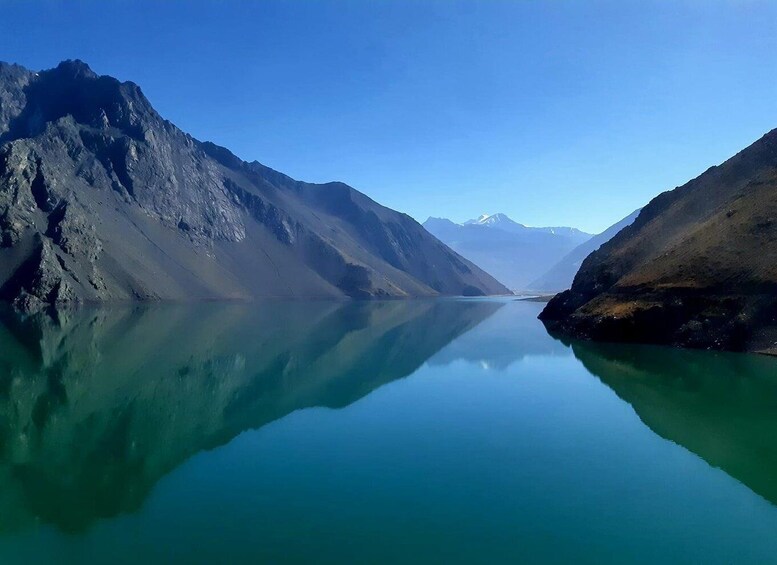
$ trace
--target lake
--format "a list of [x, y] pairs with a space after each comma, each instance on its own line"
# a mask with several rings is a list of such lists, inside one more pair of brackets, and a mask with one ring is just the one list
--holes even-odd
[[777, 552], [777, 360], [759, 356], [563, 341], [550, 336], [536, 318], [543, 305], [511, 299], [443, 299], [375, 302], [285, 302], [90, 309], [22, 319], [3, 311], [0, 326], [0, 563], [258, 563], [262, 562], [373, 563], [573, 562], [578, 563], [776, 563]]

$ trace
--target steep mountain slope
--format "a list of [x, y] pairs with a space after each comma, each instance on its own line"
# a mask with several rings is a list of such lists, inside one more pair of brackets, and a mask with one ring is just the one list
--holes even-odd
[[512, 220], [503, 214], [484, 215], [459, 225], [445, 218], [429, 218], [423, 224], [426, 229], [457, 252], [487, 271], [513, 290], [524, 290], [530, 287], [530, 283], [545, 272], [563, 256], [592, 236], [574, 228], [558, 227], [527, 227]]
[[632, 224], [641, 210], [640, 208], [615, 224], [581, 244], [565, 256], [541, 277], [530, 283], [530, 288], [543, 291], [558, 291], [568, 289], [571, 285], [575, 275], [586, 257], [613, 237], [625, 227]]
[[762, 138], [721, 165], [712, 168], [683, 186], [658, 196], [645, 207], [635, 221], [585, 260], [570, 290], [558, 295], [548, 304], [541, 316], [550, 329], [582, 337], [606, 340], [653, 342], [695, 347], [741, 350], [771, 350], [775, 343], [775, 315], [777, 311], [777, 150], [777, 129]]
[[69, 61], [37, 74], [15, 65], [0, 64], [0, 297], [28, 309], [48, 303], [88, 300], [251, 298], [273, 296], [311, 297], [488, 294], [506, 291], [495, 280], [433, 238], [413, 219], [384, 207], [343, 183], [317, 185], [296, 181], [256, 162], [244, 163], [224, 148], [195, 140], [159, 116], [136, 85], [93, 73], [83, 62]]

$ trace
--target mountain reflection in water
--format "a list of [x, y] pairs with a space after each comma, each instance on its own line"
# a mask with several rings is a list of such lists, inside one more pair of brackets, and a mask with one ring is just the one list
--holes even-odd
[[777, 504], [777, 370], [776, 360], [764, 356], [675, 349], [664, 347], [574, 342], [571, 349], [585, 367], [632, 407], [641, 420], [655, 433], [682, 446], [739, 481], [772, 503]]
[[18, 530], [39, 521], [73, 532], [85, 530], [97, 519], [137, 510], [157, 481], [195, 453], [224, 444], [243, 431], [256, 428], [304, 407], [321, 406], [335, 408], [350, 404], [384, 384], [410, 374], [436, 352], [503, 306], [499, 302], [414, 300], [383, 302], [280, 302], [249, 306], [243, 304], [145, 307], [86, 310], [20, 319], [5, 311], [0, 329], [0, 532]]

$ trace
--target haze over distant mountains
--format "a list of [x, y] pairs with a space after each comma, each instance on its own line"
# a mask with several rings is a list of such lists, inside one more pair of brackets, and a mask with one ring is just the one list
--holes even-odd
[[612, 226], [579, 245], [565, 256], [547, 272], [529, 285], [531, 289], [547, 292], [551, 291], [556, 292], [570, 288], [574, 278], [585, 258], [591, 253], [608, 241], [624, 228], [634, 222], [641, 209], [638, 209]]
[[684, 185], [659, 195], [643, 208], [635, 221], [585, 259], [570, 289], [558, 295], [548, 304], [541, 317], [552, 330], [573, 336], [614, 341], [652, 342], [692, 347], [777, 352], [777, 169], [777, 129], [772, 131], [719, 166], [715, 166]]
[[485, 270], [512, 290], [531, 290], [531, 283], [543, 274], [574, 248], [591, 238], [591, 234], [569, 227], [529, 227], [514, 221], [503, 213], [481, 215], [477, 218], [458, 224], [448, 219], [430, 217], [422, 224], [426, 229], [457, 252]]
[[156, 113], [137, 85], [96, 74], [82, 61], [65, 61], [56, 68], [38, 73], [0, 62], [0, 297], [25, 309], [74, 301], [296, 297], [477, 295], [507, 292], [495, 279], [433, 238], [411, 217], [386, 208], [339, 181], [321, 185], [300, 182], [256, 162], [246, 163], [222, 147], [192, 138]]

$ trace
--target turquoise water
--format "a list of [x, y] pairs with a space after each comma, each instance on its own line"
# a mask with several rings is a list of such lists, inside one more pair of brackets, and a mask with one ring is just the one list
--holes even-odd
[[21, 320], [5, 314], [0, 329], [0, 563], [249, 563], [272, 562], [441, 563], [554, 562], [775, 563], [777, 557], [777, 362], [771, 358], [645, 347], [565, 343], [548, 335], [536, 318], [542, 304], [503, 300], [441, 300], [405, 302], [171, 306], [90, 311]]

